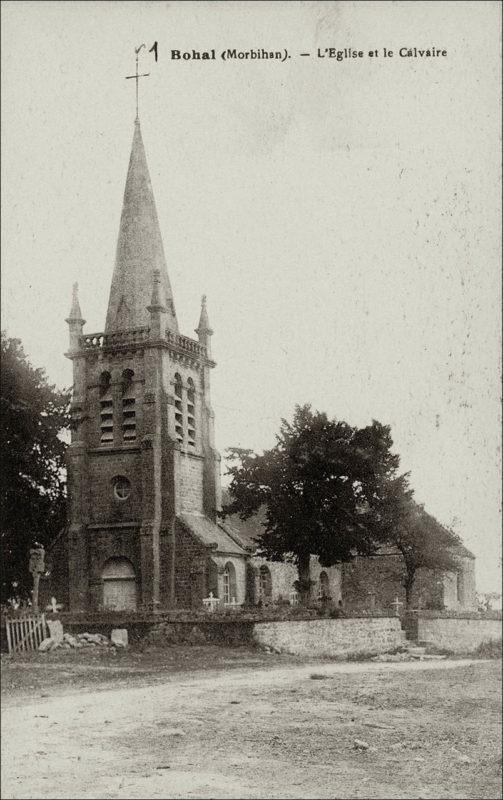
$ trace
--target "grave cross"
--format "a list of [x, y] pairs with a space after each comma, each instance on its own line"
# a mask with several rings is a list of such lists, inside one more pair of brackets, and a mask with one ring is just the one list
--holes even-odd
[[395, 615], [399, 617], [399, 606], [400, 606], [404, 605], [402, 601], [399, 601], [398, 596], [396, 596], [394, 601], [393, 601], [391, 605], [394, 606], [395, 610]]
[[51, 598], [50, 604], [46, 606], [46, 610], [48, 611], [52, 611], [52, 613], [57, 613], [63, 608], [63, 604], [57, 603], [56, 599], [53, 595]]
[[149, 77], [150, 73], [139, 74], [138, 67], [139, 53], [141, 49], [145, 47], [145, 44], [141, 44], [138, 48], [135, 48], [136, 62], [136, 69], [135, 74], [130, 76], [126, 76], [126, 79], [135, 79], [136, 85], [136, 115], [135, 119], [138, 120], [139, 118], [138, 114], [139, 104], [139, 79], [142, 77]]
[[203, 598], [203, 604], [212, 614], [219, 603], [219, 598], [214, 597], [213, 592], [210, 593], [208, 598]]

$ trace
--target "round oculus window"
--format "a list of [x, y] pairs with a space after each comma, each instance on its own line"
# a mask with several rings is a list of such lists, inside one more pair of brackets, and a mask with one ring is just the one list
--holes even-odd
[[114, 483], [114, 496], [120, 500], [124, 500], [128, 498], [130, 494], [131, 486], [129, 480], [122, 477], [117, 479]]

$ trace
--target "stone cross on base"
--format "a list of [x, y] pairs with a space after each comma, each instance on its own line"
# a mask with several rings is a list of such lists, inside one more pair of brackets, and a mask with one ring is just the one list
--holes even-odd
[[210, 593], [208, 598], [203, 598], [203, 605], [212, 613], [214, 612], [219, 603], [219, 598], [214, 597], [213, 592]]
[[404, 604], [401, 600], [400, 602], [397, 595], [391, 605], [394, 606], [395, 610], [395, 615], [399, 617], [399, 606], [405, 605]]
[[50, 604], [46, 606], [46, 610], [51, 612], [53, 613], [57, 613], [63, 608], [63, 604], [57, 603], [56, 599], [53, 595], [51, 598]]

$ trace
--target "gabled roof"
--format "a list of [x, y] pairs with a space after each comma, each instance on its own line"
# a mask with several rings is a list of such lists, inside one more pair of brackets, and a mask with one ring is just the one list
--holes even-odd
[[147, 308], [150, 304], [155, 270], [160, 274], [160, 301], [166, 309], [165, 326], [178, 333], [178, 328], [154, 198], [141, 133], [139, 121], [136, 120], [124, 195], [117, 246], [115, 264], [110, 292], [105, 331], [109, 333], [149, 326], [150, 318]]
[[[231, 531], [233, 536], [238, 540], [245, 549], [254, 552], [257, 548], [257, 540], [264, 532], [265, 512], [265, 508], [261, 508], [255, 515], [243, 521], [238, 514], [229, 515], [223, 519], [223, 524]], [[224, 488], [222, 491], [222, 504], [230, 503], [231, 498], [228, 489]]]
[[214, 544], [217, 552], [244, 556], [247, 552], [226, 529], [226, 526], [220, 523], [215, 523], [207, 517], [201, 514], [193, 514], [184, 513], [177, 515], [177, 520], [185, 527], [201, 542], [206, 546], [210, 547]]
[[475, 559], [476, 557], [470, 550], [463, 545], [462, 544], [458, 544], [453, 548], [457, 556], [468, 558]]

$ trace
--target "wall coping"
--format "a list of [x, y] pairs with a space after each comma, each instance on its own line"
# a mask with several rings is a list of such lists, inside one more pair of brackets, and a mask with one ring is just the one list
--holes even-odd
[[[258, 612], [239, 610], [211, 614], [203, 610], [194, 612], [181, 610], [156, 613], [140, 612], [133, 613], [87, 612], [63, 612], [53, 613], [49, 611], [45, 611], [46, 619], [60, 620], [65, 625], [112, 625], [116, 627], [124, 627], [128, 625], [153, 625], [165, 623], [180, 624], [232, 624], [251, 623], [255, 624], [277, 622], [312, 622], [327, 621], [331, 622], [348, 621], [356, 619], [399, 619], [393, 612], [368, 614], [356, 612], [335, 617], [313, 613], [309, 611], [286, 617], [274, 612]], [[22, 616], [29, 612], [12, 611], [8, 612], [2, 611], [0, 624], [5, 625], [5, 617], [13, 618]]]
[[403, 613], [404, 618], [429, 619], [456, 619], [479, 620], [503, 620], [503, 612], [499, 610], [495, 610], [479, 612], [480, 611], [432, 610], [413, 611]]

